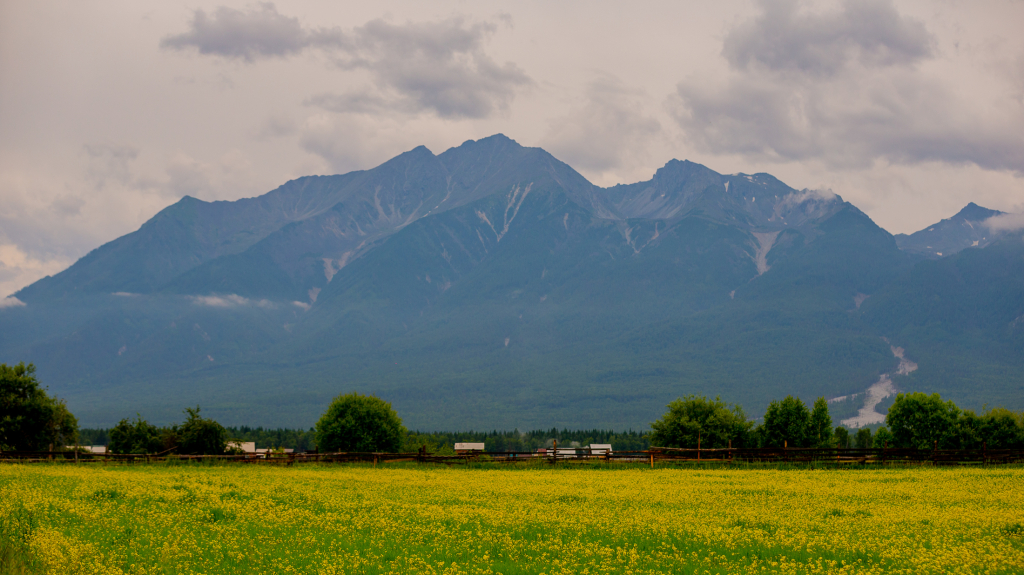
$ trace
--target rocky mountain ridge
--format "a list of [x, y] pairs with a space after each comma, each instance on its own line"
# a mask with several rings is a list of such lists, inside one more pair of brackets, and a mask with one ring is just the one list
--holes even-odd
[[[691, 162], [672, 160], [646, 182], [600, 189], [543, 150], [523, 147], [499, 134], [436, 154], [419, 147], [368, 171], [296, 179], [259, 198], [212, 203], [186, 198], [162, 211], [137, 231], [100, 247], [72, 266], [15, 294], [26, 306], [0, 310], [0, 361], [34, 361], [50, 387], [67, 398], [82, 421], [105, 425], [137, 410], [171, 420], [186, 398], [230, 423], [305, 426], [330, 397], [350, 388], [379, 394], [409, 413], [407, 423], [424, 428], [563, 426], [643, 426], [673, 398], [688, 393], [719, 394], [757, 413], [772, 399], [792, 393], [808, 398], [857, 394], [896, 367], [886, 336], [913, 358], [929, 357], [913, 375], [935, 390], [962, 389], [964, 378], [973, 378], [983, 398], [1013, 397], [1019, 329], [1005, 327], [1023, 313], [1014, 296], [1024, 291], [1014, 271], [993, 278], [987, 290], [988, 321], [945, 337], [951, 325], [970, 325], [961, 307], [938, 304], [925, 278], [941, 275], [944, 302], [965, 290], [954, 270], [1015, 254], [1013, 235], [956, 254], [934, 262], [924, 261], [854, 206], [833, 194], [791, 188], [768, 174], [723, 175]], [[968, 373], [954, 374], [931, 350], [953, 357], [995, 337], [990, 358]], [[963, 245], [960, 223], [929, 230], [929, 246], [949, 227], [953, 244]], [[953, 218], [978, 222], [974, 208]], [[929, 327], [928, 317], [947, 328]]]

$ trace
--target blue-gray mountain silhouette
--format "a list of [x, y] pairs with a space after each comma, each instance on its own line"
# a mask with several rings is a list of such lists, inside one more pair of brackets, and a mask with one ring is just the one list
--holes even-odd
[[[546, 152], [497, 135], [434, 154], [421, 146], [368, 171], [296, 179], [263, 196], [231, 202], [205, 202], [186, 196], [135, 231], [91, 252], [63, 272], [15, 293], [27, 306], [0, 310], [0, 361], [34, 361], [51, 390], [64, 397], [84, 425], [106, 425], [137, 411], [156, 421], [174, 421], [183, 406], [198, 404], [225, 423], [306, 426], [341, 392], [357, 390], [389, 399], [412, 428], [638, 427], [660, 416], [667, 401], [689, 393], [720, 395], [759, 415], [769, 401], [792, 393], [809, 399], [859, 392], [896, 364], [887, 341], [903, 346], [922, 368], [906, 380], [914, 389], [940, 391], [966, 405], [999, 404], [1021, 408], [1023, 270], [1010, 264], [1024, 251], [1011, 233], [972, 248], [959, 227], [935, 226], [924, 243], [958, 255], [926, 262], [852, 205], [832, 194], [793, 189], [767, 174], [721, 175], [699, 164], [672, 160], [646, 182], [601, 189]], [[977, 206], [961, 218], [980, 226]]]

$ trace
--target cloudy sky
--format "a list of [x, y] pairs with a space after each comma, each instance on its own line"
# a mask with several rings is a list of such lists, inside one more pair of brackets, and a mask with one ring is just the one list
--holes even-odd
[[599, 2], [274, 2], [0, 1], [0, 297], [61, 269], [94, 248], [136, 228], [159, 210], [188, 194], [209, 201], [260, 195], [295, 177], [368, 168], [423, 143], [437, 154], [462, 142], [501, 132], [527, 146], [542, 146], [601, 186], [643, 180], [671, 158], [694, 160], [722, 173], [770, 172], [796, 188], [832, 188], [893, 233], [912, 232], [956, 212], [970, 201], [1003, 211], [1024, 212], [1024, 1], [987, 2], [866, 0], [839, 2], [757, 1], [605, 3]]

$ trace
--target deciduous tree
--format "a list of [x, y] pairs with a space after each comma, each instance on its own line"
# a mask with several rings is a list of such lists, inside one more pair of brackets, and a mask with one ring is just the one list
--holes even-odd
[[1024, 414], [1012, 412], [1003, 408], [997, 408], [989, 411], [982, 416], [981, 427], [981, 435], [989, 448], [1000, 449], [1019, 449], [1024, 448]]
[[752, 423], [747, 420], [740, 406], [726, 404], [717, 397], [713, 400], [691, 395], [671, 402], [664, 416], [651, 424], [652, 431], [651, 440], [652, 444], [657, 446], [695, 448], [698, 444], [698, 437], [702, 447], [713, 448], [727, 447], [731, 441], [734, 448], [746, 446]]
[[873, 444], [875, 448], [879, 448], [894, 447], [894, 439], [892, 434], [888, 428], [883, 426], [877, 429], [874, 435]]
[[48, 395], [35, 376], [35, 365], [22, 363], [12, 366], [0, 363], [0, 449], [34, 451], [59, 450], [77, 441], [77, 419], [68, 411], [64, 401]]
[[951, 401], [943, 402], [938, 394], [927, 395], [922, 392], [897, 394], [895, 402], [889, 409], [886, 421], [891, 430], [895, 447], [927, 449], [934, 447], [937, 441], [938, 447], [950, 447], [956, 440], [956, 425], [962, 411]]
[[810, 447], [809, 433], [810, 413], [805, 404], [799, 399], [792, 396], [788, 396], [781, 401], [772, 401], [767, 409], [763, 423], [760, 429], [763, 447], [782, 447], [786, 444], [790, 447]]
[[199, 415], [200, 407], [193, 408], [186, 408], [185, 413], [189, 414], [187, 420], [175, 428], [177, 439], [178, 452], [183, 454], [221, 455], [225, 453], [227, 445], [227, 430], [213, 419], [203, 418]]
[[354, 392], [336, 397], [316, 425], [317, 445], [320, 452], [348, 451], [355, 452], [394, 452], [400, 448], [406, 433], [401, 420], [388, 402], [373, 396], [365, 396]]
[[872, 448], [874, 439], [870, 428], [862, 427], [855, 433], [855, 446], [859, 449], [868, 449]]
[[815, 402], [809, 418], [808, 441], [816, 447], [831, 447], [832, 441], [832, 420], [829, 411], [827, 402], [823, 397], [819, 397]]
[[839, 426], [835, 428], [833, 435], [836, 447], [843, 448], [849, 448], [850, 444], [850, 438], [849, 431], [845, 427]]
[[158, 453], [164, 450], [164, 440], [159, 428], [142, 419], [140, 414], [137, 414], [137, 419], [133, 422], [126, 418], [121, 420], [109, 433], [109, 450], [114, 453]]

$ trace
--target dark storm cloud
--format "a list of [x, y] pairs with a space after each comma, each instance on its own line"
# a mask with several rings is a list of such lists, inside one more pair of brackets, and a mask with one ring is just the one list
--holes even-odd
[[728, 76], [721, 83], [692, 79], [680, 83], [668, 106], [690, 141], [703, 150], [785, 161], [822, 160], [832, 167], [864, 167], [877, 160], [907, 164], [929, 161], [957, 164], [973, 163], [983, 168], [1024, 173], [1024, 117], [1019, 109], [997, 116], [961, 100], [945, 85], [920, 72], [918, 64], [933, 56], [931, 36], [921, 23], [901, 16], [889, 2], [846, 2], [839, 11], [828, 14], [804, 14], [791, 2], [763, 2], [761, 15], [729, 32], [723, 44], [723, 55], [731, 65]]
[[161, 46], [168, 49], [195, 50], [202, 54], [253, 62], [259, 59], [294, 56], [308, 49], [321, 49], [334, 65], [343, 70], [366, 70], [372, 75], [375, 89], [339, 95], [322, 93], [306, 102], [331, 111], [365, 113], [378, 110], [418, 111], [429, 110], [444, 118], [484, 118], [499, 110], [506, 109], [518, 90], [533, 83], [529, 77], [514, 63], [497, 64], [484, 50], [484, 43], [497, 29], [492, 23], [468, 23], [459, 18], [427, 23], [394, 24], [378, 19], [346, 32], [337, 29], [305, 29], [297, 19], [280, 14], [272, 4], [264, 4], [246, 12], [220, 7], [210, 15], [201, 10], [195, 13], [187, 32], [163, 39]]
[[761, 2], [762, 12], [758, 17], [733, 29], [725, 38], [722, 53], [732, 66], [739, 69], [761, 66], [774, 70], [791, 70], [812, 74], [827, 75], [839, 72], [850, 62], [858, 61], [866, 65], [888, 65], [911, 64], [932, 55], [932, 39], [923, 23], [901, 16], [889, 0], [846, 0], [838, 12], [827, 14], [804, 14], [799, 11], [799, 3], [794, 0], [766, 0]]

